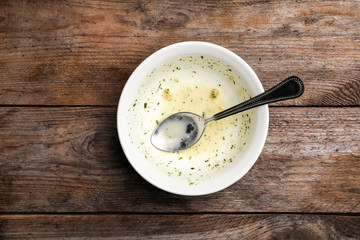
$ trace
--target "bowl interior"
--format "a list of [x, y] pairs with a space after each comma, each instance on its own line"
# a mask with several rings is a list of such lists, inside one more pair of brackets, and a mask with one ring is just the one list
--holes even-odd
[[128, 118], [131, 113], [128, 110], [134, 102], [138, 90], [147, 74], [156, 68], [170, 61], [175, 58], [186, 55], [206, 55], [219, 59], [232, 67], [240, 76], [252, 97], [263, 92], [263, 88], [258, 78], [254, 72], [240, 57], [228, 50], [217, 45], [203, 42], [183, 42], [168, 46], [156, 52], [143, 61], [135, 70], [128, 80], [122, 92], [118, 106], [117, 121], [118, 132], [121, 145], [127, 158], [136, 171], [145, 179], [156, 187], [175, 194], [196, 196], [207, 194], [222, 190], [234, 183], [247, 173], [256, 161], [260, 154], [264, 145], [266, 139], [268, 128], [268, 106], [262, 106], [254, 109], [254, 115], [252, 123], [252, 131], [248, 140], [248, 144], [241, 152], [231, 166], [224, 169], [218, 174], [199, 184], [191, 186], [184, 184], [176, 178], [172, 178], [164, 174], [160, 173], [156, 166], [150, 163], [132, 142], [128, 135], [132, 133], [128, 126]]

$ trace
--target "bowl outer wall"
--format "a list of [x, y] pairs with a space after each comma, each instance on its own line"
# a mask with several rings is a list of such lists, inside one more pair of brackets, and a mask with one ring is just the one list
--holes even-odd
[[[122, 125], [127, 126], [125, 117], [122, 113], [126, 112], [129, 105], [127, 97], [127, 92], [134, 92], [134, 89], [141, 85], [142, 80], [136, 79], [139, 75], [146, 74], [156, 67], [178, 56], [186, 54], [206, 55], [223, 60], [242, 75], [247, 75], [246, 84], [253, 96], [262, 93], [264, 90], [257, 76], [248, 64], [237, 55], [229, 50], [220, 46], [211, 43], [192, 41], [190, 42], [181, 42], [170, 45], [159, 50], [147, 57], [132, 73], [124, 87], [120, 97], [117, 114], [117, 128], [120, 142], [126, 157], [135, 170], [146, 180], [153, 185], [165, 191], [176, 194], [190, 196], [195, 196], [208, 194], [216, 192], [228, 187], [243, 177], [251, 168], [255, 163], [259, 156], [262, 150], [266, 140], [268, 130], [269, 118], [268, 106], [266, 105], [256, 108], [256, 120], [253, 126], [254, 130], [253, 134], [255, 139], [249, 148], [246, 152], [246, 162], [242, 164], [241, 169], [237, 169], [237, 165], [231, 167], [228, 171], [227, 176], [219, 179], [219, 177], [209, 180], [207, 186], [201, 185], [200, 186], [182, 187], [177, 188], [172, 185], [168, 185], [158, 181], [138, 164], [136, 160], [139, 155], [131, 151], [129, 147], [130, 143], [127, 134], [120, 129]], [[238, 71], [240, 65], [244, 71]], [[252, 83], [248, 83], [248, 79], [252, 79]]]

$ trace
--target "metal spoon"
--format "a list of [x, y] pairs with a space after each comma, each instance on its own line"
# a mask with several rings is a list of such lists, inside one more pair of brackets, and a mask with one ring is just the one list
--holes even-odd
[[259, 106], [274, 102], [296, 98], [302, 95], [304, 91], [304, 85], [302, 81], [299, 77], [293, 76], [284, 80], [272, 88], [259, 95], [256, 96], [246, 101], [214, 115], [206, 119], [196, 114], [188, 112], [179, 112], [168, 117], [159, 124], [151, 136], [151, 142], [154, 147], [164, 151], [176, 151], [183, 150], [192, 146], [201, 138], [207, 124], [249, 109]]

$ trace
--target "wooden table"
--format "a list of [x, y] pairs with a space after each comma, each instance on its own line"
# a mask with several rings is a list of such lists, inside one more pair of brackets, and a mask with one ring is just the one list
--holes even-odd
[[[86, 238], [194, 239], [360, 239], [360, 0], [330, 1], [259, 1], [255, 0], [217, 1], [10, 1], [0, 2], [0, 238]], [[237, 183], [219, 193], [198, 197], [177, 196], [157, 189], [141, 178], [129, 164], [121, 149], [117, 136], [116, 121], [117, 103], [124, 84], [137, 65], [153, 52], [167, 45], [185, 40], [198, 40], [212, 42], [227, 48], [239, 55], [255, 70], [265, 88], [269, 88], [290, 75], [298, 75], [304, 80], [306, 91], [301, 98], [271, 105], [269, 134], [262, 154], [252, 169]]]

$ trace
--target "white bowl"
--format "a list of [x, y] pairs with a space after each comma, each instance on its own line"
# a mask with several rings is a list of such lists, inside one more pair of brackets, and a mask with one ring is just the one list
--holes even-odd
[[269, 120], [268, 106], [266, 105], [255, 108], [254, 112], [252, 132], [248, 140], [246, 147], [242, 150], [241, 159], [235, 159], [231, 166], [223, 170], [218, 174], [194, 186], [190, 186], [159, 172], [145, 157], [133, 143], [129, 136], [130, 132], [128, 120], [129, 114], [133, 114], [128, 109], [133, 105], [135, 97], [139, 88], [147, 75], [154, 69], [175, 58], [186, 55], [206, 55], [220, 60], [228, 64], [240, 75], [242, 80], [244, 81], [251, 96], [254, 96], [263, 92], [263, 88], [256, 74], [247, 63], [234, 53], [222, 47], [211, 43], [190, 41], [192, 42], [181, 42], [163, 48], [152, 54], [137, 67], [128, 80], [122, 92], [118, 106], [117, 119], [117, 126], [120, 142], [127, 159], [137, 172], [146, 180], [153, 185], [168, 192], [181, 195], [193, 196], [209, 194], [222, 190], [231, 185], [243, 177], [251, 168], [258, 158], [263, 148], [267, 136]]

